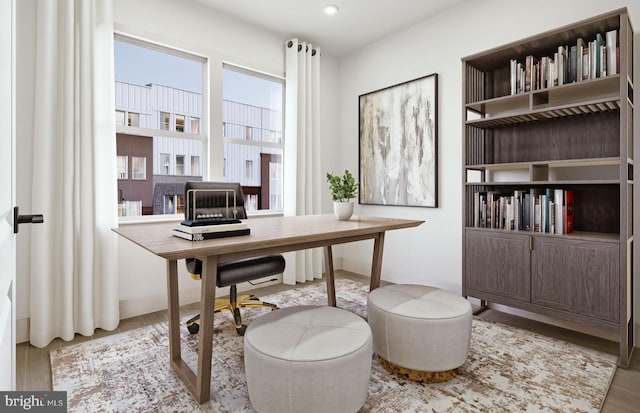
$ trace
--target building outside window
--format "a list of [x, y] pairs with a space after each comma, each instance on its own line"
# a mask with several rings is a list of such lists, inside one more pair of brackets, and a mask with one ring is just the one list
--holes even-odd
[[[128, 205], [137, 204], [140, 208], [119, 208], [120, 215], [142, 214], [147, 215], [163, 215], [167, 209], [177, 214], [184, 210], [179, 201], [185, 180], [202, 180], [202, 162], [216, 161], [208, 159], [208, 132], [202, 129], [207, 116], [203, 111], [203, 100], [207, 99], [204, 78], [206, 59], [181, 50], [169, 48], [116, 33], [114, 41], [116, 127], [116, 140], [118, 155], [128, 156], [130, 172], [122, 170], [125, 166], [124, 160], [120, 160], [118, 173], [128, 173], [127, 179], [118, 179], [118, 191], [121, 200], [127, 200]], [[192, 158], [199, 159], [197, 170], [190, 164], [184, 165], [188, 158], [190, 163]], [[182, 155], [181, 165], [172, 165], [178, 154]], [[189, 166], [196, 175], [186, 176]], [[165, 208], [165, 204], [170, 204], [172, 208]]]
[[160, 112], [159, 115], [160, 122], [159, 129], [162, 130], [169, 131], [170, 129], [170, 113], [166, 112]]
[[176, 122], [175, 128], [176, 132], [184, 132], [185, 118], [185, 116], [176, 114], [175, 117], [175, 124]]
[[175, 171], [175, 175], [185, 175], [185, 156], [183, 155], [176, 155]]
[[[126, 180], [118, 180], [118, 189], [122, 199], [140, 202], [142, 214], [164, 214], [168, 211], [180, 211], [180, 185], [189, 180], [210, 179], [202, 175], [205, 170], [222, 170], [225, 182], [240, 182], [247, 194], [258, 197], [257, 208], [282, 211], [282, 174], [284, 110], [284, 79], [225, 64], [223, 68], [223, 101], [219, 103], [222, 110], [222, 153], [209, 152], [209, 143], [207, 113], [203, 113], [203, 101], [207, 102], [203, 76], [206, 60], [177, 49], [172, 49], [117, 34], [114, 40], [117, 117], [123, 122], [116, 125], [116, 138], [119, 155], [129, 156], [131, 172]], [[139, 160], [133, 168], [133, 156], [148, 160], [152, 177], [147, 175]], [[126, 67], [143, 68], [140, 79], [129, 77]], [[281, 178], [274, 179], [269, 171], [273, 166]], [[249, 88], [252, 96], [245, 98], [242, 92]], [[161, 73], [165, 67], [174, 68], [168, 73]], [[131, 185], [134, 171], [136, 176], [135, 185]], [[217, 103], [213, 103], [212, 110], [218, 110]], [[149, 83], [151, 77], [158, 83]], [[163, 79], [155, 75], [166, 75]]]
[[[283, 134], [284, 116], [284, 79], [267, 75], [231, 65], [223, 65], [223, 136], [225, 156], [224, 171], [224, 180], [228, 182], [240, 182], [246, 193], [259, 194], [257, 209], [263, 210], [282, 211], [284, 202], [283, 197], [282, 162], [284, 150]], [[273, 167], [278, 178], [273, 178], [270, 171]], [[250, 97], [243, 93], [247, 89], [253, 91]]]
[[146, 180], [146, 157], [137, 157], [135, 156], [131, 158], [132, 162], [132, 180]]

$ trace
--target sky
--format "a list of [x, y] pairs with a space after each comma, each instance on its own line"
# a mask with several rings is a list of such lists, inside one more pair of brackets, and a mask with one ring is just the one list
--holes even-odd
[[[114, 43], [115, 65], [115, 80], [140, 85], [155, 83], [198, 93], [202, 93], [203, 62], [189, 59], [142, 47], [116, 39]], [[251, 76], [232, 70], [224, 69], [223, 99], [282, 111], [282, 84]]]

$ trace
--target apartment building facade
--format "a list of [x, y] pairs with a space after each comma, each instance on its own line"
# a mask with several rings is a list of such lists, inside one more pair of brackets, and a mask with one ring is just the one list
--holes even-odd
[[[208, 145], [207, 132], [203, 129], [202, 114], [202, 94], [157, 84], [137, 85], [116, 80], [115, 89], [117, 136], [119, 216], [184, 213], [184, 182], [202, 180]], [[282, 112], [225, 100], [223, 104], [223, 125], [224, 153], [222, 157], [225, 182], [241, 182], [249, 210], [267, 209], [282, 210], [282, 181], [283, 125]]]

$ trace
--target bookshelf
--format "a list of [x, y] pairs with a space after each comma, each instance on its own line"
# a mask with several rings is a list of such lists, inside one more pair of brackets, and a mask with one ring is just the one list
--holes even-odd
[[633, 347], [633, 189], [634, 149], [633, 126], [633, 33], [626, 7], [480, 53], [463, 58], [463, 296], [479, 299], [482, 307], [496, 303], [575, 323], [616, 334], [620, 344], [619, 366], [627, 368]]

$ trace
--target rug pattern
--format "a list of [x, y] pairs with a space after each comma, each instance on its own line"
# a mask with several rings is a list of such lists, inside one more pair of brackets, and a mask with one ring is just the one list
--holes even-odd
[[[616, 369], [616, 357], [520, 329], [474, 317], [469, 355], [456, 378], [448, 382], [436, 384], [416, 383], [391, 375], [373, 358], [368, 400], [359, 412], [599, 412]], [[215, 316], [211, 401], [202, 405], [196, 404], [182, 382], [171, 370], [168, 360], [167, 324], [160, 323], [123, 333], [50, 351], [53, 390], [68, 391], [68, 412], [253, 412], [246, 387], [243, 356], [243, 338], [237, 336], [229, 313], [222, 313]], [[326, 305], [326, 289], [324, 283], [300, 287], [270, 296], [260, 297], [281, 307], [305, 304]], [[365, 317], [368, 286], [350, 280], [338, 279], [336, 285], [338, 306]], [[197, 363], [197, 337], [182, 329], [182, 357], [193, 369]], [[242, 319], [248, 323], [268, 309], [244, 309]]]

